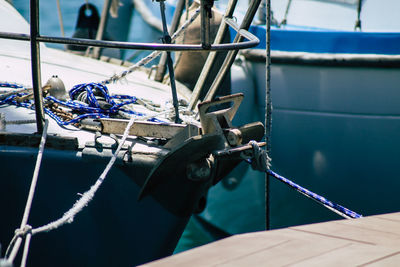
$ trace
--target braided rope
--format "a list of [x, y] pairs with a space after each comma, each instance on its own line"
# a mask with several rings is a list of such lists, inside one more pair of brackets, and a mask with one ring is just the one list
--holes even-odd
[[[107, 118], [113, 115], [116, 115], [122, 112], [132, 115], [144, 117], [146, 114], [128, 109], [122, 107], [127, 105], [137, 103], [137, 97], [126, 95], [110, 95], [108, 89], [104, 84], [96, 83], [85, 83], [76, 85], [69, 91], [70, 99], [77, 99], [81, 94], [85, 94], [85, 98], [88, 103], [72, 100], [62, 101], [52, 96], [48, 96], [43, 99], [49, 103], [55, 103], [71, 109], [72, 111], [81, 114], [70, 120], [64, 121], [49, 108], [45, 106], [44, 111], [61, 126], [64, 126], [80, 122], [82, 119], [89, 118], [99, 119], [100, 118]], [[8, 104], [31, 109], [35, 108], [31, 100], [24, 102], [17, 101], [17, 98], [28, 94], [26, 93], [15, 93], [17, 94], [11, 95], [0, 101], [0, 105]], [[21, 85], [10, 83], [0, 83], [0, 87], [17, 88], [25, 88]], [[99, 98], [104, 99], [107, 104], [107, 107], [102, 107], [98, 99]], [[117, 103], [113, 100], [121, 100], [121, 103]], [[156, 119], [150, 119], [153, 121], [160, 121]]]
[[[145, 65], [153, 60], [159, 56], [162, 52], [163, 51], [154, 51], [149, 55], [145, 57], [141, 60], [124, 71], [119, 74], [116, 74], [105, 80], [100, 83], [105, 84], [107, 84], [114, 83], [119, 80], [123, 78], [137, 69]], [[200, 8], [198, 8], [190, 18], [190, 19], [185, 21], [185, 22], [171, 37], [171, 43], [175, 41], [187, 28], [198, 16], [200, 13]]]
[[269, 163], [266, 151], [261, 149], [256, 142], [252, 141], [250, 142], [251, 146], [252, 144], [254, 157], [252, 161], [251, 160], [252, 167], [260, 171], [266, 172], [268, 174], [282, 182], [288, 185], [294, 189], [298, 192], [315, 201], [321, 204], [325, 207], [336, 213], [341, 216], [348, 219], [351, 218], [359, 218], [363, 216], [361, 215], [329, 200], [324, 197], [317, 194], [305, 188], [304, 188], [290, 180], [274, 172], [267, 167]]
[[13, 249], [15, 245], [18, 238], [23, 238], [27, 236], [27, 234], [32, 232], [32, 228], [30, 225], [26, 224], [23, 228], [19, 228], [15, 230], [14, 235], [12, 239], [9, 244], [5, 253], [5, 257], [8, 258], [12, 249]]
[[17, 93], [17, 94], [9, 96], [6, 98], [2, 100], [0, 100], [0, 106], [5, 104], [9, 104], [14, 105], [20, 107], [24, 107], [29, 109], [33, 109], [33, 104], [31, 103], [21, 102], [15, 100], [17, 99], [15, 98], [20, 97], [28, 94], [26, 93]]
[[24, 86], [16, 83], [1, 82], [0, 85], [0, 87], [6, 88], [10, 88], [19, 89], [24, 88]]
[[24, 211], [23, 218], [22, 217], [20, 228], [15, 231], [15, 234], [7, 249], [6, 254], [7, 259], [11, 262], [13, 262], [16, 256], [23, 238], [23, 237], [27, 238], [25, 240], [24, 258], [27, 256], [27, 251], [29, 248], [30, 237], [32, 233], [32, 227], [27, 224], [31, 209], [32, 203], [36, 188], [39, 173], [46, 141], [47, 135], [48, 124], [48, 120], [45, 120], [44, 127], [40, 143], [37, 157], [34, 170], [30, 187]]
[[21, 267], [25, 267], [26, 265], [28, 255], [30, 246], [31, 236], [32, 238], [32, 233], [30, 232], [26, 234], [25, 241], [23, 252], [23, 253], [21, 261]]
[[[129, 121], [126, 127], [123, 135], [116, 150], [103, 172], [96, 181], [94, 185], [91, 186], [89, 190], [82, 194], [81, 196], [69, 210], [60, 218], [43, 226], [36, 228], [32, 230], [32, 235], [43, 232], [48, 232], [52, 230], [56, 229], [68, 223], [72, 223], [76, 215], [86, 207], [93, 198], [98, 189], [101, 185], [105, 179], [108, 173], [115, 162], [118, 155], [127, 138], [129, 131], [136, 119], [136, 118], [132, 116]], [[149, 119], [153, 116], [147, 116], [142, 119]]]
[[348, 219], [351, 218], [355, 219], [356, 218], [360, 218], [363, 216], [353, 211], [338, 204], [334, 203], [330, 201], [324, 197], [317, 194], [305, 188], [304, 188], [288, 179], [276, 173], [271, 170], [268, 170], [268, 173], [275, 178], [284, 183], [290, 186], [300, 193], [314, 200], [323, 205], [327, 208], [341, 216]]

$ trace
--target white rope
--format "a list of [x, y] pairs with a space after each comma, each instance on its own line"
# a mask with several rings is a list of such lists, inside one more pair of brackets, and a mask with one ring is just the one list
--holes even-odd
[[48, 232], [57, 228], [65, 224], [73, 222], [74, 218], [84, 207], [88, 205], [93, 198], [96, 192], [102, 183], [105, 179], [108, 173], [115, 162], [118, 155], [127, 138], [130, 129], [135, 121], [139, 119], [142, 120], [147, 120], [153, 118], [162, 114], [171, 112], [170, 110], [165, 112], [156, 114], [144, 117], [139, 117], [139, 118], [132, 116], [131, 117], [122, 137], [120, 142], [114, 154], [107, 165], [103, 172], [97, 180], [94, 185], [92, 185], [90, 189], [80, 196], [82, 197], [77, 200], [70, 210], [64, 213], [64, 215], [60, 218], [43, 226], [36, 228], [32, 230], [32, 234], [34, 235], [41, 232]]
[[268, 170], [269, 170], [270, 166], [271, 166], [270, 161], [271, 160], [267, 154], [266, 150], [263, 150], [259, 147], [257, 142], [253, 140], [252, 140], [248, 143], [252, 146], [253, 150], [253, 159], [251, 163], [253, 169], [265, 172]]
[[48, 120], [45, 120], [45, 123], [41, 140], [38, 154], [34, 171], [30, 189], [25, 209], [23, 218], [21, 224], [21, 229], [26, 225], [28, 220], [32, 203], [34, 195], [38, 177], [39, 173], [44, 150], [47, 136], [48, 122]]
[[78, 201], [76, 201], [72, 208], [66, 212], [64, 214], [61, 218], [46, 225], [37, 228], [32, 230], [32, 234], [36, 234], [42, 232], [47, 232], [55, 229], [67, 223], [72, 223], [76, 214], [78, 214], [84, 207], [88, 205], [93, 198], [96, 192], [102, 183], [105, 179], [108, 173], [115, 162], [118, 155], [121, 149], [124, 144], [129, 133], [129, 130], [132, 126], [135, 120], [135, 116], [131, 116], [131, 117], [127, 126], [125, 129], [123, 136], [114, 154], [111, 158], [103, 172], [97, 180], [94, 185], [92, 185], [90, 189], [84, 193]]
[[[144, 58], [124, 71], [122, 73], [113, 75], [113, 76], [106, 80], [102, 81], [103, 84], [106, 84], [113, 83], [123, 78], [137, 69], [145, 65], [153, 60], [157, 57], [163, 52], [161, 51], [154, 51], [149, 55]], [[184, 24], [171, 36], [171, 42], [174, 42], [186, 29], [197, 17], [200, 13], [200, 8], [197, 8], [194, 13], [189, 20], [186, 20]]]
[[171, 113], [171, 109], [167, 111], [161, 112], [153, 115], [137, 118], [138, 117], [131, 116], [130, 120], [125, 130], [118, 147], [103, 172], [97, 180], [95, 184], [91, 186], [89, 190], [82, 194], [80, 199], [76, 201], [72, 208], [66, 212], [65, 212], [63, 216], [57, 220], [40, 227], [33, 229], [30, 225], [26, 224], [28, 219], [35, 189], [46, 139], [47, 136], [48, 120], [45, 121], [44, 129], [39, 149], [38, 158], [36, 164], [28, 198], [20, 228], [16, 230], [14, 236], [9, 245], [5, 254], [7, 262], [12, 263], [14, 260], [20, 247], [23, 238], [25, 238], [25, 242], [23, 254], [21, 262], [21, 267], [25, 267], [29, 250], [30, 242], [32, 235], [42, 232], [48, 232], [68, 223], [72, 223], [75, 217], [93, 198], [96, 192], [104, 180], [114, 164], [119, 153], [126, 140], [129, 133], [129, 130], [137, 119], [146, 120], [165, 114]]
[[[23, 238], [27, 233], [31, 231], [31, 227], [26, 224], [28, 220], [35, 191], [41, 164], [43, 153], [45, 146], [47, 135], [48, 124], [48, 120], [45, 120], [45, 122], [41, 139], [39, 147], [39, 151], [37, 157], [34, 171], [27, 200], [25, 207], [23, 216], [20, 227], [16, 232], [6, 252], [6, 258], [11, 262], [13, 262], [18, 251]], [[7, 257], [8, 253], [12, 248], [12, 250], [9, 256]]]
[[32, 233], [30, 232], [26, 235], [25, 239], [25, 243], [24, 247], [23, 254], [20, 267], [25, 267], [26, 265], [27, 257], [29, 252], [29, 248], [32, 235]]

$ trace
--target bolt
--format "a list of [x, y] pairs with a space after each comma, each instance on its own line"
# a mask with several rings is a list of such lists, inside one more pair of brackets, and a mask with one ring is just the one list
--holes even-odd
[[238, 129], [229, 129], [226, 137], [228, 142], [231, 146], [236, 146], [241, 144], [242, 142], [242, 134], [240, 130]]

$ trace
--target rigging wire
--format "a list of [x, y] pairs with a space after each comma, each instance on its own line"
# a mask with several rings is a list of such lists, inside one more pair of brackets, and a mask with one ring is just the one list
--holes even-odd
[[284, 15], [284, 16], [280, 24], [278, 25], [286, 25], [287, 23], [287, 19], [289, 12], [292, 1], [293, 0], [288, 0]]
[[[266, 0], [266, 84], [265, 107], [265, 138], [267, 145], [266, 144], [267, 164], [267, 169], [269, 170], [269, 164], [271, 152], [271, 139], [272, 117], [272, 110], [271, 87], [271, 56], [270, 41], [271, 35], [270, 31], [271, 25], [271, 0]], [[269, 190], [270, 186], [270, 176], [267, 171], [265, 178], [265, 206], [266, 230], [270, 230], [270, 194]]]
[[[174, 109], [175, 111], [175, 123], [179, 123], [180, 122], [179, 115], [179, 106], [175, 81], [174, 69], [172, 60], [171, 55], [171, 54], [168, 50], [166, 53], [166, 62], [169, 73], [170, 83], [172, 95]], [[171, 38], [168, 32], [165, 14], [165, 5], [164, 1], [159, 2], [160, 6], [160, 10], [162, 19], [163, 29], [163, 35], [162, 39], [163, 43], [171, 43]]]
[[64, 36], [65, 38], [65, 33], [64, 29], [63, 20], [60, 4], [60, 0], [57, 0], [57, 7], [59, 20], [61, 33], [63, 38]]
[[362, 5], [362, 0], [358, 0], [357, 7], [357, 18], [354, 28], [354, 30], [358, 30], [357, 29], [361, 31], [361, 18], [360, 20]]

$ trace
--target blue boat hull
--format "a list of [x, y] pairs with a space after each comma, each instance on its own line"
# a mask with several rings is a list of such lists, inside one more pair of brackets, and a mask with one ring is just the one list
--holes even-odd
[[[188, 217], [179, 217], [168, 211], [151, 197], [146, 198], [138, 203], [137, 198], [141, 186], [131, 178], [142, 174], [140, 169], [135, 173], [128, 175], [123, 165], [113, 168], [102, 186], [91, 203], [75, 218], [74, 222], [47, 233], [41, 233], [33, 236], [28, 262], [29, 266], [133, 266], [170, 255], [173, 251], [188, 220]], [[47, 149], [44, 156], [29, 222], [34, 228], [48, 223], [61, 217], [75, 202], [79, 198], [78, 194], [87, 191], [104, 169], [106, 159], [100, 157], [96, 159], [84, 159], [75, 151]], [[15, 230], [19, 226], [28, 192], [37, 152], [35, 148], [2, 146], [0, 150], [0, 161], [2, 166], [0, 184], [0, 198], [2, 217], [0, 221], [0, 242], [3, 247], [3, 254]]]

